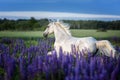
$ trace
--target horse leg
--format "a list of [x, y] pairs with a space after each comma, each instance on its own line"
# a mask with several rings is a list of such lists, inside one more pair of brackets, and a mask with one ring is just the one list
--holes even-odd
[[53, 51], [50, 51], [46, 54], [49, 55], [53, 55], [55, 52], [55, 50], [51, 50]]
[[52, 55], [52, 51], [50, 51], [46, 54], [48, 55]]
[[116, 55], [116, 51], [108, 40], [100, 40], [102, 41], [97, 41], [96, 43], [96, 47], [99, 49], [100, 53], [101, 53], [105, 55], [111, 57], [109, 56], [115, 57]]
[[53, 51], [50, 51], [46, 54], [49, 56], [55, 55], [55, 56], [59, 57], [59, 55], [56, 50], [51, 50]]

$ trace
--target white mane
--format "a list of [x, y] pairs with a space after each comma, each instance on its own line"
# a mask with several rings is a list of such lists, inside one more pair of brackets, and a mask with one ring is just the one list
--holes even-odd
[[70, 29], [70, 25], [66, 23], [60, 22], [56, 22], [57, 26], [58, 24], [60, 28], [61, 27], [67, 34], [71, 36], [71, 33], [69, 29]]

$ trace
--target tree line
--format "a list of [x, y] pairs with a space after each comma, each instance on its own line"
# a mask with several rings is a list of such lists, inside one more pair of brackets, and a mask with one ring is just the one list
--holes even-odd
[[[49, 23], [48, 19], [39, 19], [39, 20], [34, 18], [34, 17], [29, 18], [31, 19], [25, 19], [11, 20], [4, 18], [5, 19], [0, 19], [0, 31], [6, 30], [10, 30], [23, 31], [32, 30], [36, 31], [36, 30], [40, 31], [44, 30], [47, 26], [48, 22]], [[120, 30], [120, 20], [112, 21], [106, 21], [90, 20], [63, 20], [63, 22], [70, 24], [71, 27], [69, 28], [74, 29], [104, 29], [109, 30], [107, 29], [114, 30]]]

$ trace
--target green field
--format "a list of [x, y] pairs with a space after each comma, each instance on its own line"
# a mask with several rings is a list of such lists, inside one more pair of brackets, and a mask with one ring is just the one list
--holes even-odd
[[[79, 30], [75, 29], [71, 29], [71, 32], [73, 36], [78, 37], [84, 37], [91, 36], [97, 38], [106, 38], [116, 36], [116, 37], [120, 37], [120, 30], [109, 30], [106, 32], [98, 32], [95, 30], [83, 30], [77, 29]], [[43, 31], [0, 31], [0, 37], [8, 37], [23, 38], [28, 38], [26, 37], [31, 38], [31, 37], [36, 38], [43, 37], [42, 33], [43, 35]], [[51, 37], [53, 37], [53, 35], [48, 36]]]

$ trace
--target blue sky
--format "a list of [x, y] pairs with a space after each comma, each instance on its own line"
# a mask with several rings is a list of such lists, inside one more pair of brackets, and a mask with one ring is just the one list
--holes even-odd
[[115, 15], [120, 16], [120, 0], [0, 0], [0, 12], [4, 12], [8, 11], [6, 12], [17, 11], [39, 11], [54, 12], [60, 12], [75, 13], [94, 14], [109, 15]]
[[0, 11], [48, 11], [63, 12], [72, 12], [77, 13], [75, 12], [80, 13], [86, 13], [101, 14], [105, 14], [120, 15], [120, 0], [0, 0]]

